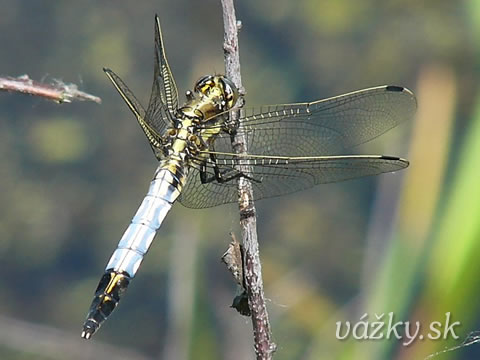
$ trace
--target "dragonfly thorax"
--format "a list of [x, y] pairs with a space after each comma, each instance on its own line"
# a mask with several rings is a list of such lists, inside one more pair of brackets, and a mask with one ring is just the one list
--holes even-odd
[[233, 82], [224, 76], [220, 75], [208, 75], [199, 79], [195, 84], [193, 91], [187, 91], [186, 94], [187, 101], [183, 107], [179, 109], [182, 113], [188, 117], [195, 118], [201, 121], [208, 120], [216, 115], [232, 108], [235, 104], [238, 98], [238, 91]]

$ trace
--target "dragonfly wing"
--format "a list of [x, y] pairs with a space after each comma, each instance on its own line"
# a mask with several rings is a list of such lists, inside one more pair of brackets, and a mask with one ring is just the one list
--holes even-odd
[[105, 72], [107, 76], [135, 116], [139, 124], [143, 130], [149, 141], [155, 153], [159, 152], [154, 149], [156, 148], [161, 148], [162, 140], [159, 133], [148, 124], [146, 120], [146, 111], [130, 90], [117, 74], [116, 75], [111, 69], [104, 68], [104, 72]]
[[171, 126], [175, 118], [178, 105], [178, 91], [165, 54], [160, 24], [158, 16], [155, 16], [155, 51], [154, 76], [151, 95], [147, 111], [147, 121], [159, 134], [163, 134], [166, 128]]
[[[225, 183], [220, 183], [215, 180], [204, 184], [201, 180], [200, 171], [196, 168], [191, 168], [188, 175], [187, 180], [181, 193], [179, 199], [180, 203], [186, 207], [191, 208], [204, 208], [213, 207], [221, 204], [232, 203], [236, 202], [238, 198], [237, 187], [237, 182], [233, 180]], [[207, 166], [206, 170], [207, 176], [212, 179], [215, 175], [213, 167]], [[228, 171], [236, 171], [232, 168], [229, 168]]]
[[[250, 179], [253, 188], [254, 200], [287, 194], [309, 188], [318, 184], [336, 182], [401, 170], [408, 166], [408, 161], [397, 157], [374, 155], [342, 156], [296, 157], [245, 155], [239, 155], [224, 153], [215, 153], [216, 161], [209, 161], [205, 164], [208, 176], [214, 176], [214, 165], [221, 173], [238, 174], [238, 166], [248, 166], [250, 170], [241, 173]], [[198, 208], [209, 207], [237, 201], [237, 181], [233, 180], [225, 183], [214, 181], [203, 184], [198, 170], [192, 169], [189, 175], [180, 199], [181, 203], [187, 207]]]
[[[246, 136], [248, 153], [263, 155], [310, 156], [317, 154], [333, 155], [341, 153], [345, 150], [374, 139], [402, 122], [412, 118], [416, 110], [416, 99], [412, 92], [405, 88], [394, 86], [379, 86], [309, 103], [303, 103], [265, 106], [242, 109], [240, 119], [242, 126], [238, 131]], [[215, 148], [227, 152], [231, 151], [230, 135], [223, 132], [215, 142]]]

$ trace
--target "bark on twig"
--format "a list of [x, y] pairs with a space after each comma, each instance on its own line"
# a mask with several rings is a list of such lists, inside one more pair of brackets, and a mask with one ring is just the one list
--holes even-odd
[[237, 240], [235, 235], [232, 231], [231, 234], [232, 240], [228, 248], [222, 257], [222, 260], [234, 277], [238, 285], [238, 293], [235, 297], [231, 306], [231, 307], [236, 309], [241, 315], [247, 316], [251, 316], [251, 313], [248, 302], [248, 296], [245, 284], [245, 278], [243, 270], [244, 266], [244, 251], [242, 245]]
[[[240, 218], [240, 223], [242, 231], [242, 240], [244, 251], [244, 261], [243, 266], [244, 282], [248, 297], [248, 301], [251, 313], [253, 329], [255, 351], [257, 360], [272, 359], [276, 346], [271, 339], [270, 325], [264, 297], [263, 284], [256, 228], [256, 212], [253, 200], [252, 184], [244, 177], [240, 177], [238, 183]], [[238, 29], [240, 25], [236, 19], [233, 0], [222, 0], [224, 24], [224, 47], [226, 71], [226, 76], [233, 81], [237, 88], [243, 91], [240, 72], [238, 41]], [[232, 136], [232, 145], [235, 152], [239, 154], [246, 153], [247, 149], [246, 139], [241, 132]], [[238, 170], [248, 173], [249, 166], [241, 165]], [[231, 114], [236, 117], [239, 114]]]
[[78, 86], [74, 84], [67, 84], [55, 79], [52, 85], [38, 82], [30, 79], [28, 75], [23, 75], [18, 77], [0, 77], [0, 91], [15, 92], [46, 98], [44, 99], [52, 100], [58, 103], [70, 102], [74, 100], [85, 101], [93, 101], [97, 103], [101, 103], [101, 99], [93, 95], [78, 90]]

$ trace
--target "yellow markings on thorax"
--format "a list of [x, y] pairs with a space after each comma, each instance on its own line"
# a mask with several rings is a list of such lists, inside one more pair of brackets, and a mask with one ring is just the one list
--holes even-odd
[[186, 141], [189, 134], [187, 130], [182, 128], [178, 132], [175, 140], [172, 145], [172, 149], [176, 154], [183, 152], [187, 147], [187, 143]]
[[218, 135], [222, 130], [221, 127], [217, 126], [213, 127], [202, 130], [200, 135], [205, 142], [213, 141], [213, 140], [217, 134]]
[[179, 154], [183, 152], [184, 152], [187, 147], [187, 141], [186, 141], [191, 134], [188, 129], [188, 128], [192, 126], [192, 119], [187, 118], [181, 121], [181, 126], [178, 130], [176, 134], [175, 140], [173, 141], [172, 148], [174, 154]]

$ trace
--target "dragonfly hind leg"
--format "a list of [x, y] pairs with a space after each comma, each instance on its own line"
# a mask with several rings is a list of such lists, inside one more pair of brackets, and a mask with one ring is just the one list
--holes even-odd
[[122, 296], [125, 292], [131, 279], [132, 278], [125, 273], [112, 270], [107, 270], [101, 279], [95, 292], [95, 295], [88, 314], [83, 326], [82, 337], [88, 340], [95, 333], [116, 307]]
[[210, 154], [213, 165], [214, 175], [208, 176], [206, 169], [206, 163], [203, 164], [200, 169], [200, 177], [202, 184], [212, 183], [210, 182], [216, 181], [221, 184], [226, 183], [238, 178], [243, 177], [249, 180], [257, 183], [261, 183], [261, 181], [253, 178], [238, 170], [233, 168], [226, 169], [223, 171], [221, 171], [217, 164], [216, 160], [213, 154]]

